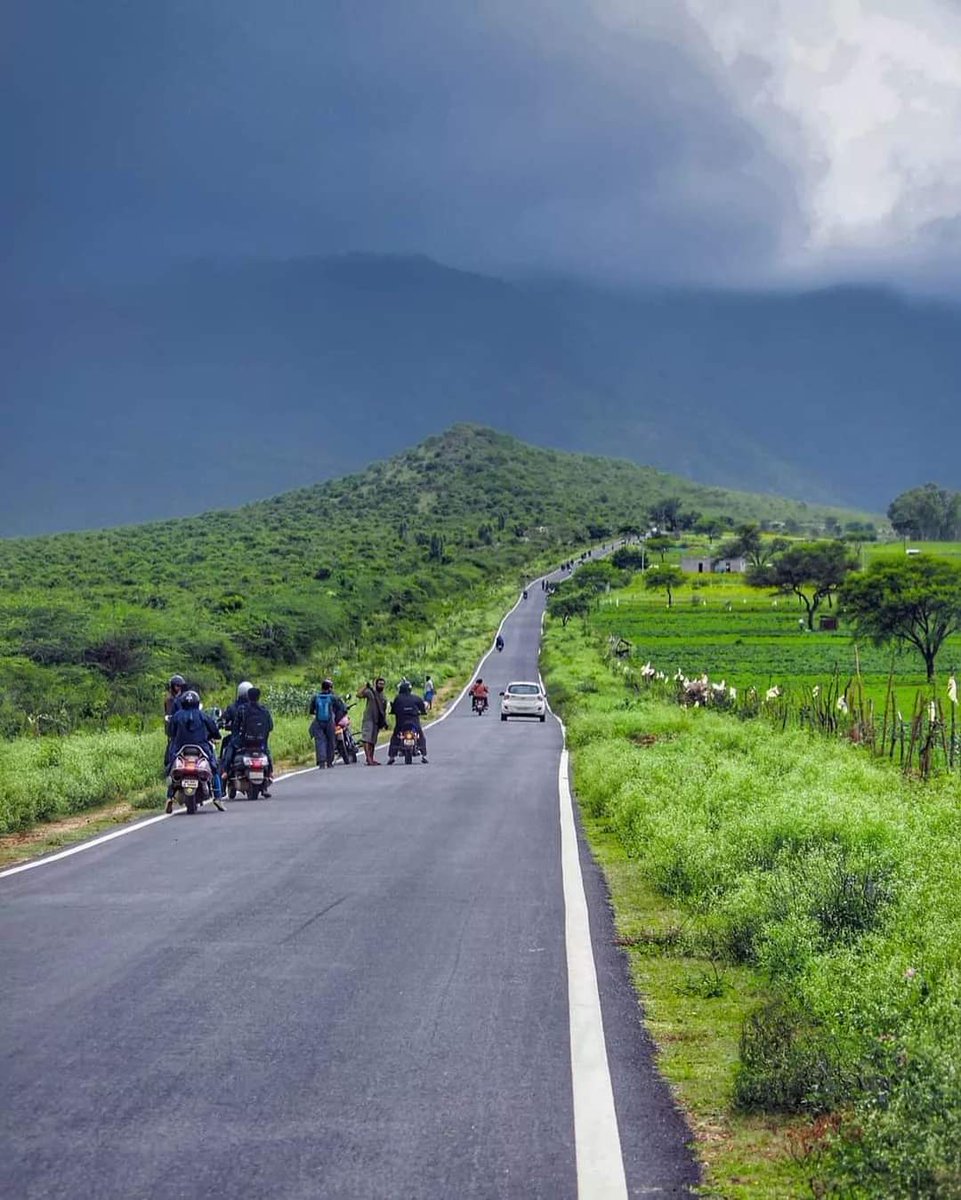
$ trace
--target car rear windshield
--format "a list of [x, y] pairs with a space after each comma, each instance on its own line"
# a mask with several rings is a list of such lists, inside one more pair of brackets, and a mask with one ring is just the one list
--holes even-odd
[[535, 696], [539, 695], [539, 689], [537, 685], [529, 684], [515, 684], [508, 687], [508, 692], [513, 695]]

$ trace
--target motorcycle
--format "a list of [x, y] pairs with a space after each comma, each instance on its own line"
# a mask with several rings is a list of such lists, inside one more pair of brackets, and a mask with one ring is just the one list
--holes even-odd
[[[356, 704], [346, 704], [347, 711], [335, 725], [336, 745], [335, 750], [340, 756], [345, 764], [356, 764], [358, 760], [358, 748], [352, 733], [349, 712]], [[349, 699], [349, 695], [345, 700]]]
[[235, 799], [239, 791], [249, 800], [258, 800], [267, 785], [267, 774], [269, 762], [266, 752], [262, 746], [254, 745], [238, 749], [233, 759], [226, 783], [228, 798]]
[[479, 716], [484, 715], [489, 705], [488, 697], [484, 696], [472, 695], [472, 711]]
[[496, 639], [495, 646], [497, 651], [502, 652], [504, 648], [505, 644], [503, 638], [499, 637]]
[[223, 807], [213, 793], [213, 771], [210, 763], [200, 747], [193, 745], [186, 745], [175, 755], [169, 775], [174, 788], [174, 799], [183, 804], [188, 814], [195, 814], [199, 805], [212, 798], [217, 807], [223, 812]]
[[406, 765], [411, 765], [415, 754], [419, 753], [419, 739], [417, 730], [412, 728], [401, 730], [398, 736], [400, 744], [400, 750], [403, 756]]

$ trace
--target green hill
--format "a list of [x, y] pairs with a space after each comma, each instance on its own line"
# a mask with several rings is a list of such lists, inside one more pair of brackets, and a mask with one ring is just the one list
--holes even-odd
[[479, 426], [459, 425], [415, 448], [356, 474], [233, 510], [145, 525], [0, 542], [0, 667], [4, 681], [0, 710], [1, 734], [128, 724], [139, 714], [155, 714], [166, 677], [176, 669], [207, 690], [249, 675], [278, 678], [312, 661], [317, 667], [367, 648], [390, 645], [432, 625], [454, 605], [567, 554], [571, 548], [628, 522], [644, 523], [648, 507], [667, 496], [679, 497], [685, 509], [741, 520], [788, 520], [815, 525], [834, 510], [812, 510], [797, 502], [706, 487], [626, 462], [539, 449]]

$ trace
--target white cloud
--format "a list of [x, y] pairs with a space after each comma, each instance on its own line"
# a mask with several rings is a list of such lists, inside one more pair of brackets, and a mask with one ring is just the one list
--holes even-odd
[[707, 41], [706, 55], [745, 120], [749, 121], [794, 174], [803, 224], [800, 238], [795, 225], [781, 247], [779, 269], [791, 275], [923, 277], [946, 282], [961, 263], [961, 8], [951, 0], [684, 0]]

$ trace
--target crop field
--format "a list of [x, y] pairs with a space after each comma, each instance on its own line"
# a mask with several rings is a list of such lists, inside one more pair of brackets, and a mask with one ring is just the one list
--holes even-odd
[[[857, 667], [854, 641], [842, 624], [836, 632], [807, 631], [803, 609], [793, 597], [776, 596], [747, 586], [739, 576], [691, 576], [691, 583], [675, 591], [673, 607], [668, 608], [663, 594], [644, 591], [640, 579], [602, 598], [592, 624], [606, 634], [622, 636], [632, 643], [633, 655], [672, 676], [678, 669], [688, 676], [705, 674], [741, 689], [751, 686], [763, 691], [772, 686], [802, 690], [825, 685], [837, 672], [842, 689]], [[908, 647], [895, 651], [862, 644], [856, 648], [867, 696], [883, 706], [889, 675], [893, 671], [897, 703], [906, 713], [913, 707], [918, 691], [928, 692], [922, 659]], [[947, 641], [939, 658], [939, 673], [945, 679], [961, 670], [961, 635]], [[817, 615], [834, 615], [834, 610], [822, 607]], [[961, 545], [951, 544], [956, 557], [961, 559]]]

